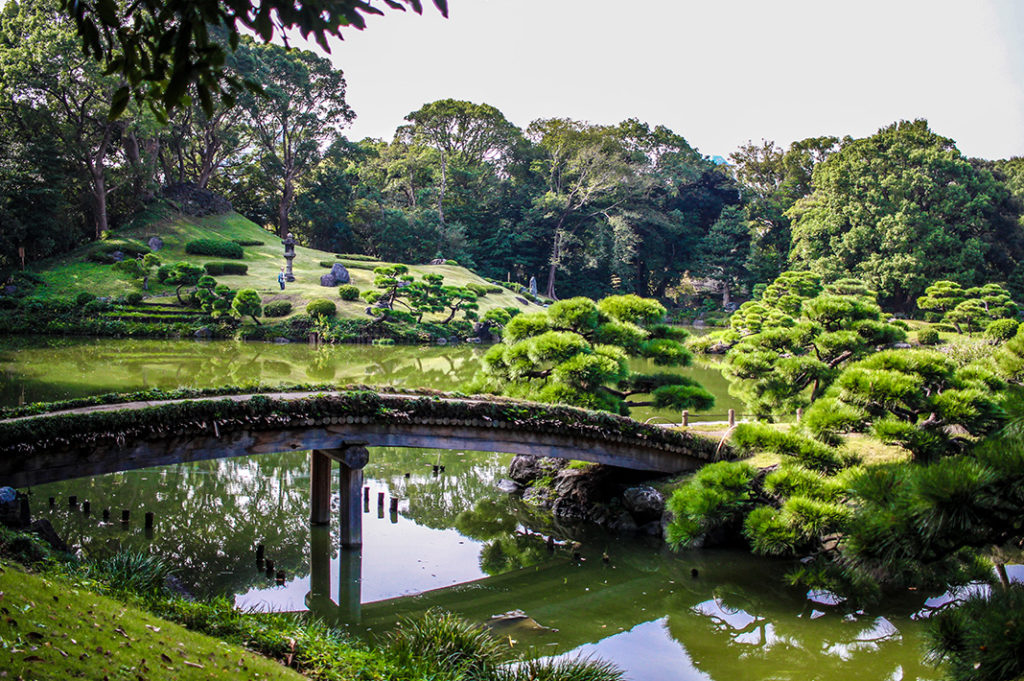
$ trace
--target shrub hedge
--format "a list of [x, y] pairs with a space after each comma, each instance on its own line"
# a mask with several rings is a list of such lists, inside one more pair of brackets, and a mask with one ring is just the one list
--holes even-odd
[[344, 259], [357, 261], [376, 262], [380, 262], [379, 258], [373, 256], [358, 254], [337, 254], [334, 256], [338, 259]]
[[339, 287], [339, 295], [342, 300], [349, 301], [359, 300], [360, 292], [359, 288], [354, 285], [347, 284]]
[[232, 242], [244, 247], [247, 246], [263, 246], [265, 242], [258, 240], [232, 239]]
[[203, 265], [207, 274], [211, 276], [232, 275], [247, 275], [247, 265], [243, 263], [221, 262], [210, 262]]
[[237, 243], [230, 241], [215, 239], [197, 239], [188, 242], [185, 249], [187, 254], [198, 255], [213, 256], [234, 259], [240, 259], [244, 257], [244, 253], [242, 247]]
[[132, 305], [138, 305], [143, 299], [143, 294], [137, 291], [132, 291], [125, 296], [125, 300], [127, 304]]

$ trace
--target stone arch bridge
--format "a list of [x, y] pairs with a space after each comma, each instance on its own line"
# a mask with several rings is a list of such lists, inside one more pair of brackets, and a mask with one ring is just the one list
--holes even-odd
[[668, 473], [691, 470], [719, 457], [718, 443], [693, 434], [640, 423], [629, 418], [575, 408], [496, 398], [479, 399], [445, 393], [405, 393], [360, 389], [320, 391], [303, 390], [268, 392], [228, 388], [204, 391], [181, 391], [165, 395], [174, 399], [134, 400], [132, 395], [109, 395], [91, 399], [5, 410], [8, 417], [0, 420], [0, 484], [21, 486], [160, 465], [228, 457], [311, 450], [311, 523], [322, 524], [329, 522], [332, 461], [340, 464], [342, 544], [349, 546], [361, 545], [361, 513], [362, 469], [369, 459], [368, 447], [382, 446], [499, 452], [574, 459], [639, 470]]

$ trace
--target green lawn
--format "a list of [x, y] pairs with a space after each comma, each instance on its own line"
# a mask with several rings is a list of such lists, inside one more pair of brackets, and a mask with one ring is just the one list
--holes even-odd
[[[220, 276], [216, 279], [234, 289], [251, 288], [259, 292], [265, 304], [274, 300], [290, 300], [294, 313], [303, 312], [307, 302], [315, 298], [325, 298], [336, 302], [339, 317], [366, 318], [366, 301], [345, 302], [340, 299], [337, 289], [319, 286], [320, 277], [329, 271], [319, 265], [320, 261], [338, 261], [333, 253], [297, 246], [293, 267], [296, 281], [288, 284], [284, 292], [280, 291], [276, 276], [284, 264], [283, 247], [279, 238], [237, 213], [196, 218], [174, 214], [163, 208], [142, 214], [130, 225], [112, 234], [113, 238], [133, 239], [145, 245], [151, 236], [159, 236], [165, 245], [156, 255], [166, 264], [186, 260], [199, 264], [214, 261], [225, 261], [225, 258], [189, 255], [185, 253], [185, 244], [193, 239], [209, 238], [263, 241], [264, 246], [244, 246], [245, 257], [240, 261], [248, 265], [247, 275]], [[109, 266], [88, 261], [86, 256], [91, 246], [86, 246], [63, 256], [38, 263], [32, 269], [43, 277], [47, 285], [38, 289], [36, 295], [43, 298], [69, 297], [85, 290], [101, 296], [119, 296], [138, 289], [135, 285], [116, 277]], [[486, 281], [464, 267], [450, 266], [410, 265], [410, 272], [418, 277], [429, 272], [444, 274], [446, 284], [463, 286], [471, 282], [486, 285]], [[541, 310], [538, 305], [520, 303], [512, 292], [504, 290], [500, 293], [490, 293], [479, 299], [480, 315], [492, 308], [513, 306], [528, 310]], [[354, 284], [362, 290], [373, 289], [373, 269], [348, 268]], [[174, 302], [174, 288], [150, 281], [150, 300], [158, 302]], [[447, 315], [436, 315], [433, 320], [442, 320]]]
[[0, 668], [8, 678], [59, 680], [71, 679], [173, 681], [220, 679], [232, 680], [271, 679], [300, 680], [304, 677], [274, 661], [158, 618], [143, 611], [68, 583], [24, 572], [14, 563], [0, 563]]

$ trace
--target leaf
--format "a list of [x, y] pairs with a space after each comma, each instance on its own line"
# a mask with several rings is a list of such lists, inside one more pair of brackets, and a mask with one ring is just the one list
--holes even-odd
[[130, 100], [130, 93], [129, 86], [125, 85], [117, 90], [113, 96], [109, 113], [107, 119], [113, 121], [120, 117], [125, 110]]

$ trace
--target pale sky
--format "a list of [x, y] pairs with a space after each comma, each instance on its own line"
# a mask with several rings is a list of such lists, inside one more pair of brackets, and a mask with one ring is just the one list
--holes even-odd
[[994, 159], [1024, 154], [1024, 0], [645, 0], [449, 0], [450, 18], [444, 20], [427, 0], [423, 16], [389, 11], [385, 17], [371, 17], [367, 31], [350, 31], [332, 49], [331, 60], [346, 73], [348, 101], [359, 117], [346, 134], [354, 140], [367, 136], [390, 139], [405, 115], [431, 100], [451, 98], [490, 103], [523, 128], [534, 118], [562, 116], [608, 125], [630, 117], [672, 128], [705, 154], [726, 156], [746, 140], [772, 139], [781, 143], [823, 134], [865, 136], [898, 119], [928, 118], [933, 130], [956, 140], [964, 154]]

